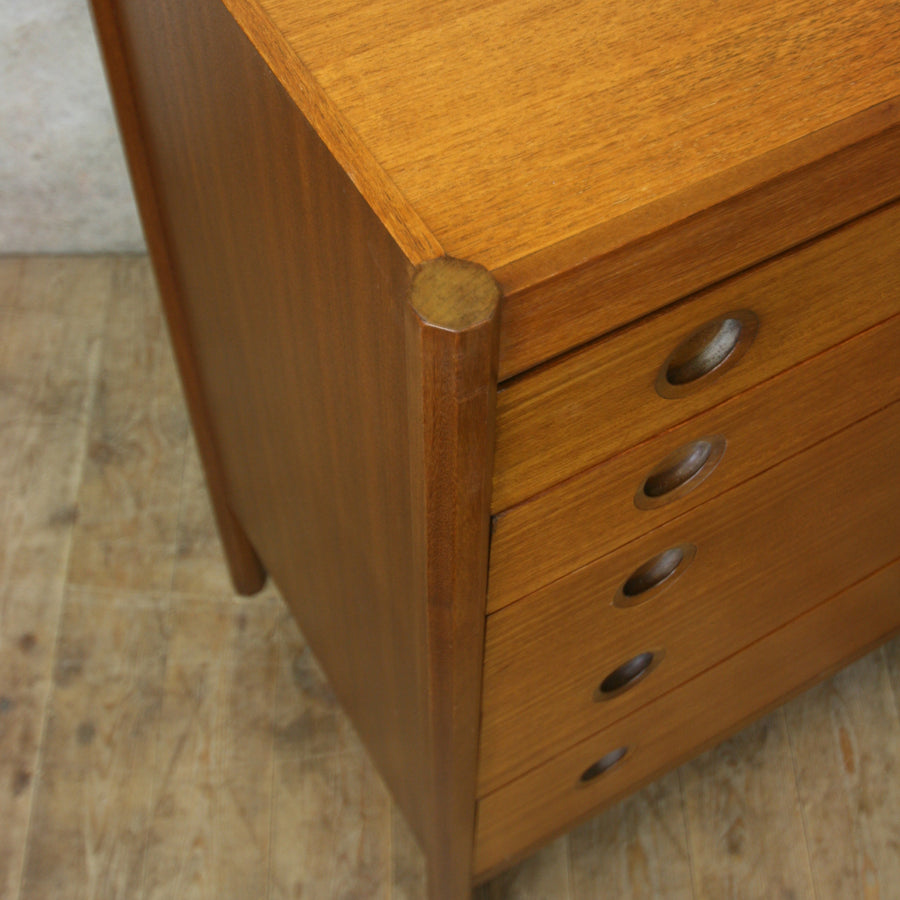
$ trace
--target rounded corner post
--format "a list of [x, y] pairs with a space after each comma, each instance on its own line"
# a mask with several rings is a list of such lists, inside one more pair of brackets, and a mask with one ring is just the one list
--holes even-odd
[[426, 839], [430, 900], [457, 900], [471, 896], [483, 643], [485, 622], [501, 291], [490, 272], [476, 264], [445, 257], [421, 264], [413, 275], [408, 303], [407, 354], [411, 480], [416, 533], [420, 538], [415, 567], [421, 601], [419, 606], [427, 655], [428, 711], [425, 740], [430, 756], [431, 832]]

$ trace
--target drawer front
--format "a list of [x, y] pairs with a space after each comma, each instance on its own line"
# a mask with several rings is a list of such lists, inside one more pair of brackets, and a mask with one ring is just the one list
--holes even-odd
[[[746, 724], [750, 720], [880, 643], [900, 628], [900, 560], [864, 580], [668, 694], [478, 801], [475, 871], [483, 877], [608, 804], [619, 799]], [[588, 782], [581, 782], [582, 773], [622, 748], [628, 749], [620, 761]]]
[[[825, 438], [900, 397], [900, 316], [895, 317], [752, 389], [497, 516], [492, 531], [488, 608], [489, 613], [608, 553]], [[655, 471], [657, 481], [650, 480], [649, 499], [644, 485]], [[724, 452], [716, 456], [717, 440]], [[671, 488], [659, 495], [660, 487]]]
[[[900, 312], [900, 205], [894, 204], [816, 241], [755, 268], [510, 383], [499, 392], [492, 510], [499, 512], [710, 407]], [[718, 339], [689, 347], [674, 367], [679, 385], [661, 384], [661, 389], [678, 396], [662, 396], [657, 392], [658, 377], [673, 350], [705, 326], [740, 310], [754, 313], [758, 322], [754, 339], [750, 342], [751, 327], [720, 329]], [[737, 336], [735, 353], [727, 357], [731, 340]], [[712, 373], [689, 380], [712, 365]]]
[[[900, 551], [900, 473], [897, 466], [900, 443], [900, 402], [895, 404], [607, 556], [488, 617], [485, 642], [479, 793], [485, 794], [668, 691], [896, 557]], [[692, 561], [688, 552], [674, 574], [656, 587], [648, 586], [678, 560], [675, 548], [697, 547]], [[660, 554], [664, 564], [641, 574], [641, 566]], [[646, 662], [651, 668], [623, 689], [617, 686], [640, 674]]]

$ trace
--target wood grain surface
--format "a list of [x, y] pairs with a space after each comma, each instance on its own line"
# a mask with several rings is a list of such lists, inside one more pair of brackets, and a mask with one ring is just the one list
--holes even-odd
[[[390, 780], [408, 780], [408, 749], [423, 740], [418, 622], [405, 609], [410, 590], [407, 537], [394, 533], [410, 516], [405, 402], [392, 414], [382, 390], [406, 397], [406, 375], [403, 354], [381, 359], [379, 347], [403, 348], [402, 318], [370, 314], [369, 309], [390, 310], [403, 295], [410, 267], [387, 235], [343, 175], [219, 3], [156, 5], [127, 2], [119, 5], [118, 15], [136, 86], [145, 139], [187, 314], [186, 330], [204, 385], [235, 511], [296, 612], [302, 610], [304, 633], [334, 677], [332, 683], [368, 745], [384, 743], [370, 748]], [[422, 824], [421, 791], [414, 778], [396, 790], [402, 806]], [[389, 705], [366, 696], [374, 667], [380, 671]], [[389, 628], [379, 597], [403, 614]], [[338, 364], [328, 338], [340, 340], [348, 365]], [[342, 267], [327, 264], [331, 252], [347, 255]], [[376, 256], [380, 277], [374, 278], [370, 253]], [[339, 227], [335, 206], [344, 206]]]
[[[196, 3], [96, 0], [95, 11], [201, 452], [236, 586], [253, 592], [271, 572], [426, 854], [430, 898], [460, 900], [471, 886], [491, 479], [499, 511], [896, 313], [896, 208], [826, 239], [827, 251], [803, 248], [732, 282], [780, 285], [771, 304], [758, 303], [765, 330], [733, 377], [661, 412], [635, 404], [619, 443], [594, 440], [596, 422], [611, 422], [610, 409], [594, 399], [611, 376], [590, 349], [509, 385], [510, 423], [501, 422], [497, 470], [492, 469], [500, 320], [497, 269], [521, 298], [549, 280], [548, 339], [533, 341], [501, 371], [553, 355], [628, 320], [615, 312], [557, 327], [578, 267], [594, 285], [607, 252], [632, 266], [657, 254], [668, 288], [649, 288], [631, 318], [744, 266], [897, 197], [894, 179], [871, 174], [894, 145], [899, 112], [893, 4], [792, 2], [774, 13], [757, 0], [657, 10], [597, 9], [583, 0], [561, 13], [543, 0], [464, 2], [436, 11], [417, 2], [395, 14], [378, 3], [303, 6], [286, 0], [206, 0]], [[99, 876], [117, 892], [167, 895], [202, 881], [218, 841], [202, 779], [190, 778], [213, 746], [180, 738], [181, 721], [194, 712], [206, 733], [218, 707], [175, 687], [171, 736], [161, 706], [128, 731], [156, 728], [179, 755], [126, 799], [151, 809], [145, 832], [116, 855], [104, 821], [89, 822], [87, 863], [75, 854], [93, 893]], [[297, 779], [301, 832], [324, 808], [337, 824], [328, 845], [354, 864], [337, 870], [323, 853], [309, 856], [285, 892], [378, 894], [396, 859], [374, 835], [394, 830], [393, 812], [351, 740], [334, 758], [271, 761], [272, 778]], [[75, 533], [73, 613], [103, 601], [89, 594], [109, 571], [90, 550], [116, 555], [116, 539], [86, 520]], [[175, 567], [144, 600], [174, 661], [161, 675], [204, 679], [166, 632]], [[712, 208], [728, 223], [766, 199], [770, 219], [749, 223], [746, 249], [686, 248], [712, 234]], [[262, 837], [265, 809], [247, 815], [254, 842], [288, 871], [292, 814], [272, 796], [268, 815], [285, 842]], [[872, 534], [854, 561], [832, 554], [835, 590], [890, 557]], [[97, 689], [129, 717], [127, 685], [155, 679], [136, 638], [133, 669]], [[659, 315], [683, 337], [692, 314], [729, 299], [726, 286]], [[115, 799], [131, 767], [128, 741], [123, 762], [88, 759]], [[829, 172], [852, 202], [831, 204], [827, 213], [807, 198]], [[48, 743], [74, 768], [65, 734], [94, 738], [87, 717]], [[187, 534], [180, 511], [159, 516], [163, 547]], [[775, 209], [791, 201], [806, 211], [761, 241]], [[189, 852], [171, 859], [147, 850], [170, 829]], [[866, 535], [857, 489], [832, 496]], [[213, 644], [233, 626], [214, 609], [205, 627]], [[673, 247], [696, 261], [685, 278], [673, 274]], [[344, 826], [347, 795], [373, 798]], [[112, 604], [101, 632], [114, 642], [121, 626]], [[813, 602], [799, 589], [796, 603], [771, 628]], [[642, 385], [622, 379], [621, 395], [640, 398]], [[47, 876], [29, 859], [22, 884]], [[620, 353], [621, 363], [641, 374], [635, 350]], [[136, 566], [132, 590], [158, 568]], [[874, 504], [867, 514], [891, 522], [892, 510]], [[126, 808], [126, 828], [138, 836], [138, 814]], [[797, 312], [816, 294], [812, 323]], [[107, 470], [92, 482], [107, 494]], [[883, 446], [866, 431], [862, 448]], [[698, 227], [674, 228], [699, 215]]]
[[[892, 841], [885, 841], [884, 834], [897, 828], [900, 788], [893, 763], [881, 753], [867, 750], [867, 741], [872, 732], [872, 714], [884, 722], [888, 733], [879, 738], [896, 747], [900, 741], [900, 728], [896, 716], [896, 698], [887, 672], [877, 656], [861, 662], [851, 679], [841, 672], [830, 682], [799, 698], [784, 711], [794, 749], [799, 807], [804, 819], [814, 885], [817, 896], [889, 896], [900, 881], [900, 858]], [[843, 833], [846, 844], [846, 858], [839, 861], [829, 848], [830, 834]], [[821, 728], [823, 734], [831, 734], [831, 741], [810, 741], [808, 728]], [[824, 811], [817, 807], [822, 798], [826, 804]]]
[[[548, 835], [568, 829], [603, 805], [611, 803], [747, 723], [756, 716], [828, 674], [899, 629], [900, 565], [897, 561], [698, 676], [674, 692], [657, 698], [621, 721], [560, 754], [510, 784], [480, 799], [476, 843], [476, 871], [486, 876], [496, 869], [508, 866], [522, 849], [546, 840]], [[631, 749], [621, 764], [586, 786], [578, 782], [587, 765], [615, 748], [624, 746]], [[716, 896], [702, 889], [698, 892], [695, 883], [695, 895]]]
[[408, 613], [424, 619], [421, 635], [426, 668], [421, 689], [425, 696], [428, 791], [432, 818], [425, 836], [430, 898], [466, 898], [471, 892], [471, 868], [478, 759], [490, 521], [489, 513], [499, 332], [499, 291], [491, 275], [478, 265], [443, 258], [420, 266], [413, 279], [406, 319], [412, 508], [413, 553], [409, 560], [416, 588], [412, 598], [427, 601]]
[[[900, 347], [900, 317], [895, 317], [695, 417], [494, 517], [492, 536], [488, 605], [490, 613], [644, 534], [858, 420], [900, 397], [900, 367], [889, 363]], [[726, 438], [725, 452], [712, 475], [688, 492], [656, 508], [637, 508], [634, 500], [650, 471], [670, 454], [693, 441], [716, 435]]]
[[23, 896], [73, 898], [100, 894], [127, 896], [138, 892], [142, 876], [141, 857], [145, 817], [154, 793], [156, 751], [152, 737], [158, 729], [166, 664], [166, 605], [163, 597], [151, 595], [126, 598], [127, 614], [116, 604], [96, 604], [93, 591], [75, 588], [67, 595], [54, 670], [54, 690], [50, 705], [42, 765], [47, 774], [41, 779], [22, 884]]
[[260, 56], [271, 69], [302, 115], [312, 126], [341, 167], [349, 176], [411, 263], [417, 264], [445, 255], [442, 246], [417, 211], [376, 160], [370, 147], [364, 143], [347, 117], [321, 85], [302, 59], [298, 58], [283, 32], [259, 5], [238, 0], [222, 0], [234, 19], [251, 40]]
[[[120, 302], [110, 307], [106, 328], [107, 341], [132, 348], [132, 354], [103, 353], [86, 457], [78, 496], [79, 512], [73, 531], [69, 583], [89, 587], [130, 584], [156, 590], [169, 589], [171, 577], [171, 556], [176, 540], [180, 493], [189, 426], [152, 273], [143, 258], [122, 259], [112, 272], [112, 289]], [[110, 499], [123, 491], [130, 491], [129, 503], [113, 504]]]
[[664, 198], [498, 270], [496, 275], [505, 292], [500, 357], [500, 379], [508, 378], [772, 256], [841, 225], [900, 196], [900, 168], [894, 163], [900, 154], [900, 105], [895, 101], [873, 107], [863, 115], [731, 169], [722, 176]]
[[[497, 439], [492, 509], [498, 512], [747, 388], [900, 311], [900, 205], [893, 205], [790, 253], [770, 261], [510, 383], [498, 393]], [[716, 317], [744, 308], [752, 309], [760, 319], [756, 339], [739, 362], [720, 377], [697, 381], [694, 391], [676, 399], [663, 399], [653, 389], [658, 371], [674, 348], [695, 330]]]
[[[548, 236], [542, 248], [513, 258], [494, 271], [506, 296], [499, 371], [502, 380], [787, 248], [822, 233], [900, 195], [900, 172], [893, 163], [900, 148], [900, 104], [889, 98], [834, 121], [721, 169], [710, 165], [679, 187], [669, 178], [661, 195], [633, 197], [633, 209], [618, 203], [602, 214], [606, 197], [588, 196], [587, 219], [600, 223]], [[282, 2], [261, 5], [247, 0], [226, 0], [226, 4], [298, 105], [411, 260], [417, 263], [445, 252], [437, 219], [422, 220], [415, 196], [404, 192], [339, 104], [337, 92], [327, 91], [307, 62], [348, 50], [372, 55], [371, 34], [379, 34], [375, 52], [387, 55], [391, 36], [402, 33], [400, 54], [421, 52], [408, 46], [437, 28], [446, 29], [417, 4], [403, 9], [416, 18], [401, 23], [395, 9], [388, 18], [376, 4], [344, 10], [339, 19], [326, 18], [333, 10]], [[470, 202], [484, 203], [493, 214], [495, 203], [531, 203], [531, 187], [542, 187], [551, 218], [540, 224], [511, 210], [517, 238], [537, 223], [551, 230], [561, 223], [558, 207], [585, 202], [585, 198], [553, 195], [566, 190], [565, 176], [548, 185], [538, 181], [516, 186], [511, 182], [536, 146], [533, 140], [526, 151], [506, 161], [511, 167], [495, 183], [446, 206], [456, 215]], [[465, 148], [465, 163], [479, 176], [504, 116], [534, 116], [537, 92], [524, 104], [492, 121], [487, 143]], [[465, 127], [452, 125], [460, 105], [457, 96], [445, 121], [424, 120], [464, 142], [475, 138], [471, 117], [464, 119]], [[609, 169], [611, 149], [597, 144], [595, 134], [611, 121], [605, 117], [596, 123], [584, 152], [604, 157], [587, 177]], [[488, 229], [510, 225], [473, 214], [464, 223], [468, 238], [494, 240]], [[501, 12], [504, 26], [519, 27], [532, 19], [507, 15], [504, 3], [480, 8], [477, 20]], [[429, 148], [429, 159], [419, 161], [416, 172], [437, 166], [440, 178], [457, 178], [442, 166], [443, 157]], [[456, 46], [448, 62], [422, 70], [423, 84], [458, 63]], [[643, 148], [631, 145], [632, 128], [623, 137], [626, 150], [639, 156], [634, 172], [659, 161], [643, 159]], [[514, 93], [533, 85], [527, 68], [509, 74]], [[568, 28], [559, 10], [536, 6], [528, 12], [560, 19], [550, 27]], [[660, 72], [637, 70], [633, 75], [639, 83], [654, 81]], [[721, 122], [707, 115], [697, 126], [715, 132]], [[483, 101], [502, 104], [496, 81]], [[393, 108], [400, 94], [375, 97]], [[520, 196], [499, 194], [504, 187], [526, 191]], [[417, 129], [423, 123], [422, 106], [416, 102]], [[566, 115], [562, 107], [550, 111], [550, 116]], [[324, 43], [312, 47], [309, 36]], [[715, 82], [727, 92], [725, 80]]]
[[374, 770], [309, 649], [295, 628], [282, 617], [273, 641], [279, 653], [273, 712], [274, 765], [272, 773], [271, 860], [268, 891], [276, 898], [358, 896], [385, 897], [390, 893], [390, 840], [392, 808], [389, 795]]
[[[270, 852], [270, 793], [260, 789], [260, 783], [272, 778], [273, 738], [266, 712], [271, 708], [279, 649], [274, 637], [283, 613], [269, 595], [268, 601], [246, 605], [201, 600], [192, 604], [171, 603], [166, 622], [168, 635], [151, 805], [147, 823], [145, 858], [142, 873], [146, 895], [162, 898], [195, 891], [263, 896], [267, 887], [260, 863]], [[196, 634], [206, 635], [203, 653], [197, 651]], [[229, 785], [227, 792], [218, 790], [219, 778]], [[240, 735], [235, 735], [234, 722], [242, 722]]]
[[[225, 4], [413, 264], [447, 253], [480, 262], [496, 271], [507, 297], [499, 374], [505, 378], [895, 198], [900, 190], [895, 160], [900, 139], [896, 78], [883, 62], [892, 58], [889, 6], [816, 9], [798, 0], [782, 12], [809, 27], [801, 46], [753, 24], [769, 16], [763, 3], [742, 3], [738, 18], [718, 7], [714, 17], [693, 9], [690, 23], [668, 14], [653, 26], [660, 45], [644, 46], [648, 34], [639, 12], [604, 20], [604, 37], [590, 53], [571, 54], [570, 42], [597, 32], [596, 11], [586, 3], [563, 14], [542, 2], [510, 13], [509, 4], [455, 4], [461, 18], [452, 29], [416, 4], [387, 14], [375, 3], [341, 11], [286, 1], [227, 0]], [[514, 63], [525, 47], [514, 35], [539, 21], [550, 30], [541, 55], [545, 66], [564, 53], [566, 78], [545, 96], [535, 91], [533, 52], [526, 67]], [[749, 60], [775, 52], [780, 63], [775, 74], [767, 62], [766, 92], [751, 95], [760, 104], [758, 128], [748, 128], [742, 87]], [[810, 75], [806, 54], [815, 59], [817, 105], [803, 116], [780, 118], [807, 94], [794, 92]], [[464, 95], [468, 111], [441, 93], [488, 65], [493, 74]], [[868, 56], [869, 66], [850, 94], [840, 89], [855, 46]], [[692, 72], [678, 98], [660, 91], [661, 80], [672, 79], [672, 64]], [[466, 35], [474, 47], [491, 40], [494, 52], [461, 64], [458, 41]], [[634, 88], [656, 106], [635, 130]], [[629, 52], [612, 71], [597, 53], [609, 38], [609, 50]], [[418, 79], [386, 84], [393, 56], [403, 72], [416, 71]], [[418, 65], [422, 55], [448, 53], [440, 65]], [[674, 133], [667, 123], [682, 103], [680, 128]], [[647, 67], [647, 52], [657, 53], [663, 68]], [[692, 142], [682, 139], [686, 121], [698, 136]], [[415, 117], [415, 124], [390, 124], [397, 115]], [[440, 230], [448, 216], [459, 240]], [[704, 89], [692, 95], [687, 86], [697, 76]], [[684, 153], [695, 157], [697, 169], [685, 168]], [[628, 189], [629, 178], [641, 178], [641, 190]], [[461, 66], [454, 79], [445, 78], [449, 66]], [[435, 109], [420, 100], [430, 90]], [[521, 128], [535, 133], [522, 144]], [[378, 142], [394, 145], [386, 157]], [[596, 140], [609, 129], [611, 143]], [[492, 69], [508, 69], [499, 81]], [[413, 149], [419, 158], [402, 162]], [[399, 167], [384, 164], [395, 155]]]
[[647, 6], [576, 2], [563, 9], [544, 0], [489, 2], [457, 0], [438, 9], [420, 1], [390, 8], [381, 3], [300, 3], [292, 0], [234, 0], [235, 15], [251, 17], [249, 34], [261, 10], [293, 51], [294, 59], [281, 57], [276, 72], [285, 81], [301, 63], [450, 255], [477, 261], [491, 270], [633, 209], [862, 112], [900, 93], [896, 66], [898, 13], [889, 2], [817, 3], [795, 0], [774, 11], [760, 0]]
[[[789, 732], [783, 717], [777, 713], [748, 727], [731, 742], [685, 764], [679, 771], [683, 792], [685, 818], [692, 842], [690, 850], [695, 882], [701, 895], [733, 900], [764, 900], [773, 896], [816, 898], [804, 841], [804, 827], [795, 780]], [[734, 860], [727, 869], [717, 863], [726, 854]]]
[[572, 868], [572, 897], [600, 900], [650, 900], [659, 897], [682, 900], [693, 897], [691, 878], [692, 856], [688, 845], [689, 833], [685, 819], [678, 773], [671, 773], [625, 800], [617, 808], [605, 811], [570, 834], [569, 843]]
[[[562, 10], [542, 1], [527, 4], [457, 2], [439, 14], [418, 2], [387, 11], [382, 4], [300, 5], [292, 0], [226, 0], [227, 7], [413, 263], [446, 253], [480, 262], [494, 271], [507, 296], [500, 364], [503, 379], [893, 199], [900, 193], [897, 79], [893, 72], [889, 5], [816, 6], [797, 0], [778, 13], [803, 40], [786, 40], [763, 3], [740, 2], [735, 9], [694, 7], [686, 20], [680, 8], [666, 6], [649, 21], [641, 9], [603, 11], [585, 2]], [[843, 79], [866, 57], [865, 75], [846, 92]], [[519, 36], [542, 28], [540, 54]], [[816, 102], [800, 86], [814, 77]], [[765, 58], [765, 82], [752, 74]], [[802, 103], [802, 117], [787, 111]]]
[[477, 900], [504, 900], [511, 897], [524, 899], [529, 898], [567, 896], [571, 893], [568, 848], [566, 840], [556, 840], [538, 851], [519, 866], [501, 874], [491, 881], [477, 888], [473, 896]]
[[[547, 758], [626, 715], [797, 616], [822, 599], [860, 579], [896, 556], [900, 531], [900, 477], [885, 473], [884, 462], [900, 441], [900, 404], [895, 404], [603, 558], [487, 618], [479, 793], [489, 793]], [[639, 565], [656, 554], [685, 542], [695, 543], [698, 553], [678, 580], [650, 591], [642, 604], [623, 609], [611, 605], [620, 586]], [[657, 668], [624, 693], [598, 702], [595, 695], [600, 682], [620, 665], [647, 650], [664, 654]]]
[[0, 823], [0, 897], [15, 897], [19, 889], [27, 835], [34, 808], [34, 794], [70, 550], [93, 401], [97, 388], [104, 326], [113, 291], [113, 268], [107, 260], [39, 258], [0, 260], [0, 540]]

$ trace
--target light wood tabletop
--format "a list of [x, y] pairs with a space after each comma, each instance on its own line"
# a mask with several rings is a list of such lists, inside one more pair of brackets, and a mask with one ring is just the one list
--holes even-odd
[[896, 64], [897, 6], [887, 0], [821, 3], [814, 0], [791, 0], [775, 5], [754, 0], [638, 3], [577, 1], [562, 5], [542, 0], [454, 0], [448, 3], [308, 2], [293, 0], [225, 0], [285, 85], [296, 85], [295, 99], [312, 121], [329, 122], [322, 132], [334, 155], [361, 183], [399, 192], [419, 219], [408, 223], [423, 245], [435, 240], [448, 255], [476, 261], [492, 270], [716, 176], [894, 97], [900, 92], [900, 69]]

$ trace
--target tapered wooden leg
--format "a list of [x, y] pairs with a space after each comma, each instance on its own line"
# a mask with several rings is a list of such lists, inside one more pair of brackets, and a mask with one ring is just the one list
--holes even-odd
[[266, 571], [236, 518], [222, 497], [217, 498], [211, 489], [210, 490], [217, 526], [222, 543], [231, 581], [236, 592], [246, 596], [254, 594], [263, 588], [267, 579]]

